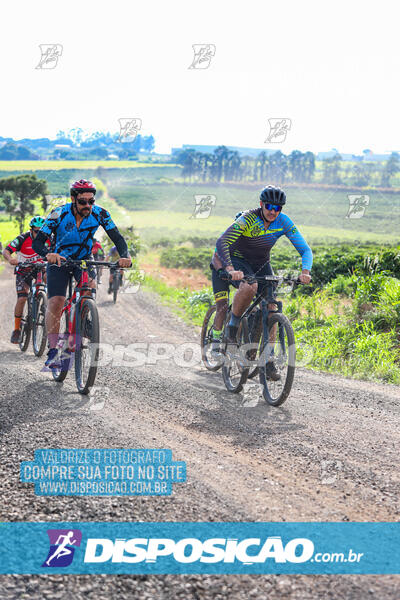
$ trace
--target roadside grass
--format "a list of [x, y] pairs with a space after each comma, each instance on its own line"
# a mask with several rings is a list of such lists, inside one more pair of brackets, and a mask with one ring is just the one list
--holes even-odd
[[[357, 379], [380, 381], [393, 384], [400, 384], [400, 281], [380, 273], [367, 278], [349, 277], [345, 287], [349, 293], [339, 294], [334, 292], [335, 285], [330, 284], [327, 289], [314, 292], [311, 296], [295, 293], [284, 298], [284, 311], [292, 322], [296, 338], [297, 361], [299, 365], [320, 371], [331, 372]], [[193, 293], [186, 289], [177, 289], [146, 275], [145, 280], [145, 287], [159, 295], [162, 302], [187, 322], [200, 327], [206, 311], [212, 302], [212, 291], [209, 287]], [[343, 289], [343, 275], [340, 286]]]
[[[162, 302], [165, 305], [173, 312], [182, 318], [186, 323], [201, 327], [204, 317], [205, 312], [203, 303], [198, 303], [191, 301], [195, 294], [187, 289], [179, 289], [169, 286], [165, 283], [147, 274], [144, 279], [144, 288], [159, 295]], [[207, 289], [211, 295], [211, 288]]]

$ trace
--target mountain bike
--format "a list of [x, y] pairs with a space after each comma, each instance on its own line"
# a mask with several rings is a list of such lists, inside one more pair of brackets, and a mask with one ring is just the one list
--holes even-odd
[[121, 268], [117, 267], [118, 268], [111, 268], [110, 272], [113, 276], [112, 286], [111, 287], [113, 295], [113, 300], [114, 304], [116, 303], [118, 291], [121, 286], [122, 288], [123, 282], [123, 273]]
[[47, 297], [46, 286], [43, 279], [44, 269], [44, 264], [32, 266], [32, 263], [20, 263], [18, 267], [30, 267], [36, 270], [34, 281], [31, 282], [27, 300], [24, 306], [21, 322], [21, 331], [19, 345], [21, 351], [25, 352], [28, 348], [31, 336], [32, 334], [32, 342], [34, 354], [38, 357], [42, 356], [46, 345], [47, 335], [45, 321], [45, 317], [47, 306]]
[[60, 339], [59, 343], [60, 355], [60, 367], [51, 370], [55, 381], [60, 382], [64, 381], [72, 364], [72, 359], [74, 355], [75, 379], [77, 388], [80, 394], [88, 394], [95, 381], [99, 352], [100, 334], [98, 310], [95, 301], [96, 289], [89, 286], [89, 267], [99, 265], [114, 269], [117, 263], [112, 262], [85, 260], [66, 260], [62, 266], [79, 266], [82, 271], [80, 280], [73, 289], [73, 276], [71, 272], [68, 284], [68, 292], [60, 320]]
[[[214, 303], [207, 311], [203, 321], [200, 340], [202, 361], [206, 368], [211, 371], [216, 371], [220, 369], [224, 361], [223, 355], [221, 354], [220, 349], [221, 341], [219, 340], [215, 341], [213, 335], [213, 324], [216, 311], [216, 306]], [[257, 365], [251, 365], [247, 377], [249, 379], [255, 377], [259, 371]], [[259, 339], [259, 335], [257, 336], [260, 326], [260, 319], [257, 319], [257, 321], [254, 325], [254, 330], [251, 328], [251, 332], [252, 337]], [[256, 314], [260, 311], [259, 307], [256, 307], [249, 316], [249, 320], [252, 324]], [[226, 317], [224, 323], [227, 324], [227, 320]]]
[[[286, 400], [291, 390], [294, 378], [296, 353], [294, 332], [290, 321], [282, 312], [282, 302], [277, 300], [277, 290], [282, 283], [293, 286], [300, 283], [298, 279], [266, 275], [261, 277], [244, 276], [243, 280], [249, 283], [260, 282], [267, 282], [266, 286], [256, 297], [241, 317], [239, 325], [235, 344], [227, 343], [226, 327], [230, 319], [232, 307], [230, 306], [225, 320], [220, 351], [224, 358], [222, 366], [222, 374], [225, 385], [228, 391], [236, 393], [241, 391], [250, 374], [254, 377], [257, 373], [263, 388], [263, 397], [271, 406], [279, 406]], [[277, 380], [271, 378], [269, 363], [273, 363], [279, 376]], [[231, 280], [230, 275], [226, 272], [226, 279]], [[268, 305], [274, 305], [277, 309], [270, 309]]]

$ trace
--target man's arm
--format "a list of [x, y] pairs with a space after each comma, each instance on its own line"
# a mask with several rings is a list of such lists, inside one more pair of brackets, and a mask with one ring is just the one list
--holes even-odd
[[303, 283], [309, 283], [311, 279], [310, 274], [313, 262], [313, 254], [311, 249], [304, 238], [298, 230], [291, 220], [289, 225], [284, 232], [287, 238], [289, 239], [300, 255], [302, 259], [302, 275], [306, 276], [305, 277], [303, 282], [301, 275], [300, 278]]
[[33, 250], [42, 257], [46, 257], [49, 252], [49, 247], [51, 245], [47, 241], [52, 235], [56, 230], [60, 221], [60, 216], [61, 212], [60, 208], [54, 210], [49, 214], [40, 230], [33, 241], [32, 246]]
[[18, 265], [18, 259], [14, 257], [12, 257], [12, 254], [17, 251], [20, 250], [22, 244], [23, 238], [20, 234], [14, 240], [7, 245], [3, 252], [3, 256], [9, 263], [10, 264], [14, 266]]
[[117, 227], [112, 228], [114, 229], [107, 230], [107, 235], [113, 242], [116, 247], [121, 258], [129, 258], [128, 247], [124, 238], [119, 231]]
[[32, 247], [35, 252], [41, 256], [44, 257], [49, 253], [49, 248], [48, 235], [46, 235], [41, 229], [37, 234], [35, 238], [32, 243]]
[[232, 270], [233, 268], [230, 255], [230, 247], [244, 232], [252, 219], [250, 215], [241, 215], [218, 239], [216, 245], [216, 251], [222, 263], [222, 266], [228, 270]]

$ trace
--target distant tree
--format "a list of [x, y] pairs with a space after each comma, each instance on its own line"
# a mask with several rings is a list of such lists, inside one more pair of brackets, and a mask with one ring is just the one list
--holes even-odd
[[278, 151], [268, 156], [267, 165], [267, 178], [269, 183], [281, 184], [285, 182], [287, 176], [288, 166], [288, 161], [287, 156], [280, 151]]
[[342, 183], [340, 176], [341, 162], [342, 158], [340, 154], [337, 154], [332, 157], [324, 159], [323, 162], [323, 178], [325, 183], [334, 184], [338, 184]]
[[174, 154], [174, 162], [183, 166], [182, 175], [185, 179], [189, 177], [190, 181], [196, 172], [200, 167], [199, 154], [193, 149], [184, 149]]
[[385, 187], [390, 187], [391, 185], [390, 178], [399, 172], [400, 168], [399, 154], [397, 152], [393, 152], [389, 158], [386, 162], [385, 166], [383, 168], [381, 178], [381, 185]]
[[108, 157], [109, 152], [105, 147], [99, 146], [92, 149], [87, 153], [91, 156], [92, 156], [96, 158], [103, 159]]
[[214, 177], [216, 181], [220, 182], [224, 173], [224, 164], [229, 156], [229, 149], [225, 146], [219, 146], [213, 151], [214, 160], [213, 171]]
[[0, 150], [0, 160], [38, 160], [39, 156], [31, 151], [27, 148], [23, 146], [15, 144], [11, 142], [5, 144]]
[[18, 224], [20, 233], [24, 232], [24, 223], [27, 216], [35, 214], [35, 205], [32, 201], [40, 197], [43, 210], [46, 210], [47, 206], [46, 195], [49, 193], [47, 187], [47, 183], [44, 179], [39, 179], [33, 174], [26, 174], [0, 179], [0, 195], [4, 203], [6, 212], [10, 215], [11, 218], [16, 220]]
[[313, 179], [315, 171], [315, 156], [311, 151], [307, 151], [303, 156], [304, 170], [303, 169], [304, 176], [304, 180], [305, 182], [309, 182]]
[[142, 150], [149, 152], [153, 151], [155, 147], [155, 141], [154, 137], [152, 135], [143, 137], [142, 144]]
[[[265, 151], [261, 151], [256, 157], [254, 162], [253, 179], [256, 181], [264, 180], [267, 160], [267, 154]], [[247, 163], [246, 161], [246, 165], [247, 167]]]
[[359, 186], [367, 186], [369, 183], [370, 179], [370, 175], [368, 171], [369, 170], [365, 168], [365, 163], [361, 163], [359, 164], [355, 164], [353, 168], [353, 181], [354, 185]]
[[291, 173], [292, 180], [296, 182], [304, 182], [304, 162], [303, 158], [304, 156], [302, 152], [298, 150], [294, 150], [288, 157], [288, 163], [289, 169]]

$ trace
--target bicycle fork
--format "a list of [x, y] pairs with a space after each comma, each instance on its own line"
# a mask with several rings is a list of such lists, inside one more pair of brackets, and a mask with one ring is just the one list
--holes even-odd
[[[261, 354], [264, 358], [263, 362], [267, 363], [274, 357], [275, 351], [275, 346], [278, 338], [281, 349], [281, 353], [286, 354], [284, 329], [281, 323], [278, 323], [278, 336], [275, 336], [275, 340], [270, 342], [269, 338], [272, 331], [268, 327], [269, 318], [271, 314], [278, 313], [282, 313], [282, 302], [270, 299], [264, 300], [263, 298], [262, 303], [263, 335], [263, 339], [264, 343]], [[267, 307], [269, 303], [273, 303], [277, 305], [277, 310], [271, 310]]]

